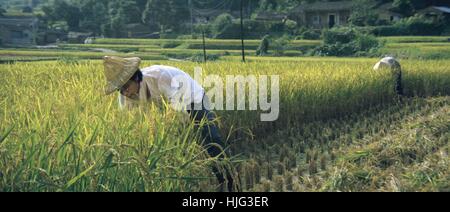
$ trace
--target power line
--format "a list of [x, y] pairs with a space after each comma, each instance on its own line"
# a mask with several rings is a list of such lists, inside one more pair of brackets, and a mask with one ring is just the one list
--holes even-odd
[[[220, 11], [229, 8], [227, 9], [231, 9], [232, 5], [232, 0], [222, 0], [217, 4], [208, 8], [201, 8], [195, 5], [195, 3], [192, 3], [192, 10], [197, 14], [203, 16], [207, 16], [215, 14]], [[194, 2], [196, 1], [191, 1]]]

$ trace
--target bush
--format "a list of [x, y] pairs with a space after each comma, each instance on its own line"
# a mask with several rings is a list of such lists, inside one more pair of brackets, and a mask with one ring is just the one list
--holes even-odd
[[350, 28], [335, 28], [337, 29], [325, 30], [322, 35], [323, 39], [323, 44], [316, 49], [316, 54], [322, 56], [354, 56], [356, 55], [361, 56], [366, 55], [364, 56], [372, 55], [380, 48], [381, 44], [375, 36], [363, 33]]
[[228, 13], [224, 13], [224, 14], [219, 15], [213, 22], [211, 25], [212, 32], [214, 35], [214, 37], [220, 35], [229, 30], [233, 27], [233, 17], [229, 14]]
[[322, 36], [324, 44], [328, 44], [345, 43], [349, 43], [355, 39], [356, 37], [356, 32], [354, 29], [350, 28], [333, 28], [335, 29], [325, 30], [323, 31]]
[[297, 27], [297, 22], [289, 19], [289, 21], [288, 19], [285, 23], [285, 27], [287, 31], [288, 32], [292, 35], [296, 33], [295, 32]]
[[296, 38], [299, 38], [297, 39], [314, 40], [319, 40], [321, 37], [321, 32], [320, 30], [306, 29], [301, 29], [300, 32], [300, 36]]
[[443, 26], [439, 21], [435, 21], [432, 19], [428, 19], [423, 16], [415, 16], [405, 19], [403, 19], [395, 24], [397, 26], [398, 24], [398, 26], [406, 28], [407, 33], [411, 35], [440, 35], [443, 30]]
[[284, 51], [287, 50], [289, 42], [291, 41], [290, 37], [285, 35], [277, 39], [272, 42], [274, 44], [272, 44], [275, 57], [276, 56], [280, 56], [284, 55]]
[[440, 35], [444, 33], [446, 24], [443, 18], [438, 18], [437, 20], [426, 18], [425, 16], [418, 15], [403, 19], [390, 26], [381, 26], [372, 28], [371, 32], [378, 36], [392, 36], [419, 35]]
[[175, 48], [181, 45], [181, 43], [180, 42], [170, 41], [165, 41], [161, 43], [160, 46], [162, 48]]
[[374, 35], [381, 36], [395, 36], [406, 35], [408, 34], [405, 28], [397, 26], [378, 26], [380, 27], [375, 27], [370, 30]]
[[176, 38], [179, 40], [184, 40], [193, 39], [197, 39], [197, 35], [193, 34], [195, 35], [180, 35]]
[[268, 54], [268, 50], [270, 45], [270, 37], [271, 36], [267, 35], [266, 36], [265, 35], [261, 41], [260, 45], [257, 50], [256, 53], [257, 56], [264, 56], [264, 55]]

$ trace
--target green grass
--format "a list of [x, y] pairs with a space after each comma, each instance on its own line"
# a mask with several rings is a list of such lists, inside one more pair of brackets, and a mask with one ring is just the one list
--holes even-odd
[[423, 59], [450, 59], [450, 42], [423, 42], [421, 43], [387, 43], [385, 47], [384, 47], [379, 51], [383, 54], [386, 54], [398, 57], [399, 58]]
[[72, 49], [90, 49], [99, 48], [115, 50], [120, 51], [127, 50], [131, 50], [138, 51], [142, 49], [160, 49], [161, 47], [157, 45], [136, 45], [116, 44], [60, 44], [57, 46], [61, 48]]
[[[185, 58], [201, 53], [203, 47], [202, 40], [196, 39], [188, 39], [184, 40], [178, 39], [97, 39], [94, 44], [83, 45], [81, 44], [69, 44], [61, 45], [61, 47], [85, 50], [95, 48], [105, 48], [125, 52], [152, 52], [166, 55], [170, 57]], [[423, 59], [446, 59], [450, 58], [448, 37], [442, 36], [400, 36], [396, 37], [379, 37], [380, 40], [386, 42], [386, 46], [380, 49], [377, 55], [381, 56], [386, 55], [392, 55], [400, 58]], [[241, 48], [241, 40], [227, 40], [207, 39], [206, 44], [206, 48], [213, 54], [239, 56]], [[310, 40], [292, 40], [285, 48], [284, 56], [300, 56], [320, 45], [322, 41]], [[256, 55], [254, 54], [260, 43], [260, 40], [245, 40], [245, 46], [248, 56]]]
[[66, 51], [48, 50], [42, 51], [44, 50], [13, 50], [15, 49], [8, 50], [4, 49], [0, 51], [0, 56], [12, 58], [15, 57], [23, 58], [24, 57], [50, 57], [65, 58], [70, 57], [76, 59], [102, 59], [106, 55], [116, 56], [129, 57], [139, 57], [146, 60], [161, 60], [166, 58], [162, 55], [147, 53], [126, 54], [122, 53], [107, 53], [97, 52], [75, 51]]
[[[146, 59], [154, 60], [168, 58], [166, 57], [184, 59], [203, 54], [203, 49], [202, 40], [196, 39], [111, 39], [96, 39], [94, 44], [59, 44], [59, 49], [53, 50], [21, 49], [8, 49], [0, 50], [0, 55], [10, 58], [15, 57], [78, 57], [82, 59], [100, 59], [105, 53], [97, 52], [101, 49], [108, 49], [120, 52], [115, 55], [124, 56], [130, 56], [123, 53], [133, 53]], [[404, 36], [400, 37], [380, 37], [380, 40], [385, 41], [386, 45], [380, 49], [376, 55], [380, 56], [389, 55], [404, 59], [446, 59], [450, 58], [450, 45], [447, 41], [448, 37], [438, 36]], [[240, 40], [227, 40], [207, 39], [206, 49], [208, 54], [212, 55], [227, 56], [241, 56], [241, 44]], [[295, 57], [303, 56], [312, 49], [321, 44], [321, 41], [311, 40], [293, 40], [285, 47], [284, 56]], [[245, 40], [246, 56], [254, 56], [260, 43], [260, 40]], [[268, 54], [274, 56], [274, 52], [272, 49]], [[276, 57], [275, 61], [281, 58]], [[226, 57], [229, 59], [234, 57]]]
[[[173, 43], [183, 44], [184, 43], [199, 44], [203, 43], [201, 39], [126, 39], [104, 38], [99, 38], [94, 41], [94, 43], [99, 44], [121, 44], [144, 45], [158, 45], [163, 44], [168, 42]], [[236, 40], [210, 39], [206, 39], [206, 42], [210, 44], [236, 45], [241, 45], [241, 40]], [[291, 43], [298, 44], [315, 44], [320, 43], [320, 41], [312, 40], [295, 40]], [[252, 45], [259, 44], [261, 40], [245, 40], [245, 43]]]
[[[188, 39], [184, 40], [174, 39], [95, 39], [95, 44], [122, 45], [156, 45], [165, 48], [195, 49], [203, 49], [203, 41], [198, 39]], [[229, 40], [207, 39], [206, 42], [206, 48], [212, 50], [241, 50], [241, 40]], [[287, 49], [294, 50], [303, 50], [311, 48], [320, 45], [321, 41], [309, 40], [292, 40], [289, 44]], [[245, 48], [249, 50], [256, 50], [260, 44], [260, 40], [245, 40]]]
[[[372, 67], [378, 59], [366, 58], [328, 58], [248, 57], [249, 63], [241, 63], [238, 56], [230, 56], [219, 62], [199, 63], [152, 60], [143, 61], [142, 66], [161, 64], [176, 66], [192, 74], [195, 66], [203, 67], [204, 74], [227, 75], [280, 75], [280, 118], [274, 123], [259, 122], [261, 111], [218, 111], [221, 129], [237, 158], [238, 168], [245, 190], [314, 191], [338, 191], [445, 190], [448, 167], [440, 152], [447, 151], [448, 137], [448, 97], [450, 90], [450, 60], [401, 60], [406, 97], [399, 103], [393, 91], [393, 82], [390, 71], [373, 71]], [[0, 153], [0, 191], [216, 191], [216, 183], [208, 168], [216, 160], [207, 158], [198, 145], [198, 134], [194, 133], [192, 123], [178, 121], [185, 119], [183, 115], [170, 110], [158, 109], [154, 104], [144, 104], [132, 112], [119, 111], [116, 96], [103, 96], [103, 67], [101, 61], [64, 60], [64, 58], [100, 58], [105, 53], [83, 52], [15, 51], [1, 50], [0, 55], [25, 57], [39, 55], [43, 57], [55, 56], [63, 58], [58, 62], [40, 62], [0, 64]], [[425, 100], [417, 97], [445, 96], [441, 98]], [[384, 167], [376, 167], [379, 163], [388, 164]], [[407, 159], [415, 153], [418, 158]], [[400, 161], [397, 165], [388, 160]], [[389, 147], [383, 152], [379, 147]]]
[[382, 40], [386, 40], [389, 43], [410, 43], [429, 42], [449, 42], [448, 40], [450, 37], [450, 36], [393, 36], [389, 37], [383, 37], [379, 38]]

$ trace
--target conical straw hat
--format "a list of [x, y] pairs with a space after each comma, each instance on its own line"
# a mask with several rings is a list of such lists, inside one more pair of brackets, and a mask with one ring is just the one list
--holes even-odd
[[376, 64], [373, 69], [375, 70], [379, 70], [383, 68], [399, 68], [400, 66], [400, 64], [395, 58], [391, 57], [386, 57], [382, 59], [377, 63]]
[[113, 56], [106, 56], [102, 59], [104, 59], [104, 72], [107, 82], [105, 87], [105, 91], [106, 95], [108, 95], [116, 91], [128, 82], [138, 69], [141, 61], [141, 59], [137, 57], [129, 58], [124, 58]]

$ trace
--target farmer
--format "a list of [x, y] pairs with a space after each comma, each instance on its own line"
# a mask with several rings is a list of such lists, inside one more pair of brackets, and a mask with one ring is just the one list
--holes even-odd
[[404, 95], [402, 83], [402, 72], [400, 63], [394, 58], [392, 57], [386, 57], [382, 59], [372, 68], [376, 71], [387, 68], [388, 69], [390, 69], [395, 79], [395, 91], [397, 95], [402, 96]]
[[[107, 82], [105, 91], [107, 96], [117, 91], [120, 92], [119, 97], [119, 104], [120, 108], [132, 108], [136, 102], [140, 101], [155, 102], [160, 102], [164, 99], [170, 102], [185, 104], [184, 110], [189, 114], [191, 119], [195, 122], [197, 127], [203, 119], [207, 120], [207, 124], [203, 125], [201, 132], [203, 140], [203, 146], [211, 157], [215, 157], [224, 158], [223, 150], [224, 144], [220, 135], [218, 127], [214, 123], [215, 115], [207, 109], [209, 101], [203, 88], [186, 73], [181, 70], [174, 67], [160, 65], [156, 65], [139, 69], [141, 59], [136, 57], [130, 58], [125, 58], [110, 56], [104, 56], [104, 69]], [[229, 170], [226, 170], [224, 175], [219, 169], [219, 167], [213, 166], [212, 169], [222, 188], [226, 185], [229, 191], [233, 191], [233, 179]], [[179, 92], [190, 92], [182, 95]], [[179, 96], [183, 96], [179, 100], [175, 99]]]

